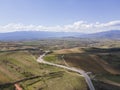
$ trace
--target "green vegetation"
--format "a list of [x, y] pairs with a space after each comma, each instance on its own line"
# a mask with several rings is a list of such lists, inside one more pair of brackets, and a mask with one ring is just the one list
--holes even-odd
[[[22, 85], [24, 88], [24, 89], [28, 90], [26, 89], [31, 90], [40, 90], [38, 89], [47, 90], [67, 90], [65, 89], [73, 90], [77, 89], [82, 90], [87, 90], [87, 88], [83, 77], [80, 77], [79, 75], [66, 72], [59, 72], [57, 75], [59, 75], [59, 76], [55, 77], [57, 76], [54, 76], [54, 73], [50, 73], [52, 74], [48, 76], [49, 77], [37, 79], [33, 81], [33, 79], [31, 82], [31, 80], [23, 82]], [[62, 73], [62, 76], [60, 76], [61, 73]]]
[[58, 58], [56, 58], [58, 57], [52, 54], [50, 55], [48, 55], [44, 57], [45, 60], [51, 62], [56, 62]]
[[[87, 86], [85, 81], [84, 78], [75, 73], [67, 71], [68, 70], [63, 69], [48, 65], [43, 64], [39, 64], [36, 60], [36, 58], [29, 50], [21, 51], [18, 50], [14, 51], [6, 52], [8, 51], [2, 52], [0, 52], [0, 84], [9, 83], [26, 78], [36, 76], [42, 76], [36, 78], [23, 81], [19, 83], [21, 87], [25, 90], [41, 90], [39, 89], [46, 90], [67, 90], [65, 89], [73, 90], [77, 89], [82, 90], [87, 90]], [[7, 85], [0, 86], [0, 90], [14, 90], [14, 85], [13, 84], [6, 86]], [[48, 59], [50, 58], [54, 60], [55, 56], [53, 55], [54, 56], [46, 57]]]
[[[67, 71], [67, 70], [52, 66], [38, 63], [36, 60], [40, 54], [44, 53], [44, 50], [49, 50], [54, 51], [55, 49], [55, 52], [49, 54], [44, 57], [46, 61], [59, 64], [66, 65], [66, 63], [71, 66], [85, 70], [87, 72], [92, 72], [91, 77], [93, 76], [96, 81], [92, 81], [94, 82], [96, 87], [100, 86], [100, 88], [103, 86], [104, 87], [109, 87], [109, 84], [107, 85], [100, 81], [102, 81], [109, 80], [113, 82], [120, 83], [120, 73], [119, 75], [120, 69], [120, 41], [118, 40], [115, 41], [111, 40], [100, 40], [92, 39], [68, 38], [59, 38], [57, 39], [40, 40], [13, 42], [0, 42], [0, 84], [12, 82], [27, 78], [38, 76], [40, 77], [38, 77], [20, 82], [18, 84], [25, 90], [77, 90], [86, 90], [88, 89], [85, 81], [83, 77], [73, 72]], [[14, 86], [15, 85], [11, 84], [10, 85], [6, 85], [0, 86], [0, 90], [14, 90]], [[99, 84], [96, 86], [97, 82]], [[100, 90], [102, 89], [96, 89], [96, 90]], [[118, 89], [113, 89], [116, 90]]]
[[44, 59], [45, 60], [49, 62], [58, 64], [65, 65], [64, 61], [63, 63], [62, 55], [50, 54], [49, 54], [45, 56]]
[[[57, 55], [58, 52], [53, 54], [58, 57], [59, 56], [63, 56], [63, 52], [65, 52], [64, 57], [63, 57], [65, 61], [70, 66], [71, 66], [85, 70], [87, 72], [92, 72], [92, 76], [95, 76], [94, 80], [95, 79], [102, 81], [109, 80], [112, 82], [120, 83], [119, 80], [120, 82], [120, 66], [119, 68], [120, 62], [120, 55], [119, 57], [120, 52], [119, 48], [82, 48], [83, 52], [77, 53], [79, 52], [75, 53], [66, 53], [66, 49], [65, 49], [60, 52], [59, 51], [59, 55]], [[53, 60], [53, 62], [55, 63], [57, 62]], [[52, 61], [52, 60], [50, 57], [49, 59], [51, 59], [50, 61]], [[80, 48], [77, 49], [81, 50]], [[63, 61], [62, 59], [61, 61]]]
[[[2, 71], [0, 71], [4, 74], [2, 75], [6, 74], [8, 78], [9, 79], [11, 80], [12, 78], [12, 81], [23, 78], [24, 77], [32, 76], [37, 75], [41, 73], [43, 73], [39, 70], [39, 66], [40, 67], [38, 63], [34, 61], [36, 60], [34, 56], [33, 56], [27, 52], [17, 51], [19, 52], [10, 52], [0, 53], [0, 58], [1, 56], [0, 61], [0, 67]], [[5, 78], [0, 78], [0, 82], [2, 83], [6, 82], [3, 80], [1, 80]]]
[[31, 45], [34, 46], [41, 46], [41, 48], [48, 49], [56, 50], [66, 48], [64, 49], [68, 48], [81, 47], [88, 47], [86, 48], [91, 47], [95, 47], [100, 48], [98, 47], [103, 48], [116, 48], [120, 47], [120, 40], [116, 40], [104, 39], [105, 40], [101, 39], [90, 39], [76, 38], [69, 37], [67, 38], [59, 38], [53, 39], [55, 38], [51, 39], [36, 40], [31, 41], [33, 40], [29, 41], [24, 41], [20, 42], [24, 45], [31, 46]]

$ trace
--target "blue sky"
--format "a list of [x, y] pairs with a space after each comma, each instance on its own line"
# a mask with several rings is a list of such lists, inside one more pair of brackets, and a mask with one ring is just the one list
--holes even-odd
[[[88, 31], [88, 29], [82, 30], [84, 29], [84, 25], [91, 25], [95, 26], [96, 24], [100, 26], [104, 24], [110, 24], [108, 23], [117, 24], [118, 27], [113, 28], [113, 26], [116, 26], [115, 24], [108, 28], [111, 29], [119, 29], [120, 17], [120, 0], [0, 0], [0, 32], [7, 32], [12, 31], [25, 29], [24, 30], [36, 29], [37, 30], [51, 30], [51, 32], [53, 28], [53, 31], [62, 31], [62, 29], [67, 31], [70, 31], [74, 29], [74, 27], [76, 31], [85, 32], [96, 32], [104, 30], [109, 27], [99, 28], [91, 28], [92, 31]], [[69, 29], [67, 30], [64, 28], [69, 25]], [[77, 23], [77, 25], [74, 24]], [[9, 28], [12, 27], [14, 28]]]

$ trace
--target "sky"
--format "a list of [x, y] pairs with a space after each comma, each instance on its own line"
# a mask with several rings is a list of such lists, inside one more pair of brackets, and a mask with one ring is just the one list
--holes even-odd
[[58, 31], [67, 32], [74, 32], [91, 33], [104, 31], [111, 30], [120, 30], [120, 0], [0, 0], [0, 33], [18, 31], [53, 31], [60, 32]]

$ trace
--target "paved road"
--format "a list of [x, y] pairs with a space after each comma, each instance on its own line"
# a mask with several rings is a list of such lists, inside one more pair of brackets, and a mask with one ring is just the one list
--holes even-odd
[[85, 79], [87, 83], [90, 90], [95, 90], [95, 89], [91, 80], [89, 76], [82, 70], [71, 67], [69, 67], [62, 65], [52, 63], [45, 61], [44, 61], [43, 57], [44, 57], [46, 53], [42, 54], [44, 55], [40, 55], [40, 57], [36, 60], [40, 63], [42, 63], [54, 66], [62, 68], [76, 72], [84, 76]]

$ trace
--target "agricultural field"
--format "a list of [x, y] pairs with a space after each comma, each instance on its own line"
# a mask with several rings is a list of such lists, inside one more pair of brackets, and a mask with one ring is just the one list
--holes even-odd
[[[87, 90], [88, 88], [86, 83], [83, 77], [76, 73], [68, 71], [64, 69], [58, 68], [56, 67], [43, 64], [41, 64], [36, 61], [39, 55], [43, 53], [44, 52], [40, 49], [42, 48], [31, 46], [26, 46], [20, 45], [18, 48], [17, 46], [13, 44], [10, 47], [8, 43], [6, 46], [3, 45], [5, 49], [0, 51], [0, 90], [14, 90], [15, 88], [15, 86], [13, 85], [18, 84], [24, 90], [67, 90], [65, 89], [72, 90]], [[24, 49], [22, 48], [20, 47], [24, 47]], [[38, 50], [35, 49], [37, 48]], [[14, 46], [14, 50], [13, 48]]]
[[[55, 63], [64, 65], [74, 67], [81, 69], [82, 69], [87, 72], [90, 72], [90, 77], [93, 78], [93, 82], [95, 80], [109, 84], [116, 85], [116, 86], [120, 86], [120, 56], [119, 57], [120, 53], [120, 49], [118, 48], [85, 48], [81, 47], [83, 48], [77, 48], [65, 49], [52, 51], [54, 52], [50, 54], [43, 58], [47, 61], [52, 62], [54, 62]], [[113, 90], [117, 90], [119, 89], [115, 89]], [[79, 50], [76, 50], [77, 49]]]
[[104, 39], [100, 40], [102, 39], [95, 39], [81, 38], [68, 37], [64, 38], [55, 38], [57, 39], [53, 38], [48, 39], [36, 40], [24, 41], [16, 42], [22, 44], [22, 45], [33, 46], [38, 46], [44, 49], [54, 50], [67, 49], [78, 47], [92, 47], [105, 48], [120, 47], [120, 40], [116, 40]]
[[15, 84], [19, 85], [23, 90], [67, 90], [65, 89], [72, 90], [88, 90], [88, 87], [85, 80], [84, 81], [84, 77], [74, 72], [70, 71], [60, 68], [52, 66], [39, 63], [36, 61], [39, 56], [43, 54], [46, 50], [50, 50], [51, 52], [44, 57], [45, 60], [49, 62], [67, 66], [69, 67], [73, 67], [84, 70], [89, 75], [92, 80], [96, 90], [107, 90], [104, 88], [116, 88], [113, 90], [119, 90], [120, 80], [120, 55], [119, 57], [120, 52], [119, 45], [120, 45], [119, 41], [107, 41], [105, 44], [105, 41], [81, 39], [81, 40], [73, 38], [68, 39], [68, 38], [63, 39], [38, 40], [34, 41], [4, 42], [0, 42], [0, 90], [14, 90], [15, 88]]

